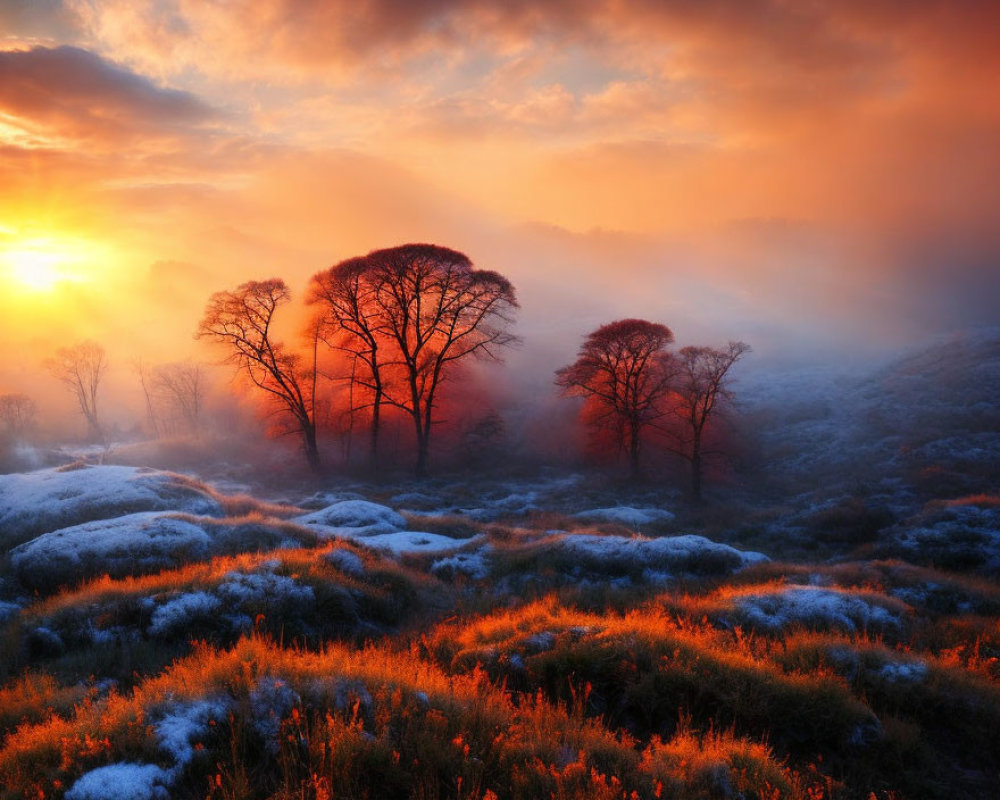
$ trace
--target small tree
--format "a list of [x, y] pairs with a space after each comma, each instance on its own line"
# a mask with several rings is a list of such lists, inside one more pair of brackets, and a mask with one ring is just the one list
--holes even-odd
[[320, 465], [315, 418], [316, 371], [315, 350], [311, 368], [302, 368], [300, 356], [286, 350], [283, 344], [273, 338], [272, 326], [276, 309], [291, 299], [286, 283], [279, 279], [246, 282], [232, 291], [217, 292], [210, 297], [196, 335], [200, 338], [207, 338], [226, 346], [228, 353], [225, 360], [233, 365], [255, 386], [264, 392], [275, 403], [275, 409], [291, 423], [293, 430], [300, 434], [308, 463], [315, 469]]
[[99, 387], [107, 366], [104, 348], [92, 341], [84, 341], [70, 347], [59, 348], [53, 358], [47, 360], [45, 364], [50, 373], [72, 391], [87, 422], [89, 435], [94, 441], [103, 440], [103, 432], [99, 421], [97, 400]]
[[25, 394], [17, 393], [0, 394], [0, 423], [3, 427], [3, 434], [8, 440], [15, 441], [23, 440], [33, 427], [36, 410], [36, 403]]
[[332, 267], [313, 276], [310, 282], [307, 302], [316, 308], [315, 330], [318, 337], [333, 349], [348, 354], [351, 360], [351, 371], [349, 379], [351, 383], [351, 414], [366, 405], [355, 405], [354, 388], [360, 386], [369, 391], [371, 414], [369, 449], [372, 466], [377, 466], [378, 443], [381, 420], [381, 411], [385, 398], [384, 374], [388, 358], [386, 351], [390, 343], [384, 338], [378, 326], [380, 321], [373, 270], [369, 259], [358, 257], [345, 260]]
[[612, 430], [620, 450], [627, 452], [631, 475], [634, 479], [639, 474], [642, 437], [647, 427], [663, 413], [663, 402], [669, 393], [673, 366], [666, 348], [673, 340], [673, 334], [666, 326], [640, 319], [623, 319], [602, 326], [587, 336], [574, 363], [557, 371], [555, 381], [565, 395], [585, 397], [596, 404], [598, 413], [591, 417], [591, 424]]
[[195, 363], [175, 363], [156, 366], [153, 373], [153, 383], [156, 394], [168, 411], [169, 418], [189, 433], [197, 433], [200, 426], [201, 411], [204, 400], [204, 386], [202, 365]]
[[697, 503], [702, 500], [703, 459], [708, 453], [704, 450], [706, 429], [723, 401], [733, 399], [726, 381], [730, 369], [741, 357], [751, 350], [750, 346], [742, 342], [732, 341], [722, 348], [688, 346], [681, 349], [676, 357], [677, 377], [674, 385], [675, 395], [674, 411], [676, 424], [670, 428], [678, 446], [671, 449], [689, 462], [691, 470], [691, 496]]
[[417, 445], [416, 474], [426, 475], [438, 393], [453, 364], [470, 356], [500, 359], [500, 348], [518, 341], [507, 329], [518, 306], [513, 286], [504, 276], [492, 271], [475, 269], [468, 256], [457, 251], [431, 244], [408, 244], [370, 253], [364, 258], [368, 262], [373, 292], [369, 323], [380, 338], [388, 341], [393, 352], [394, 364], [401, 372], [400, 396], [386, 397], [386, 401], [408, 414], [413, 421]]

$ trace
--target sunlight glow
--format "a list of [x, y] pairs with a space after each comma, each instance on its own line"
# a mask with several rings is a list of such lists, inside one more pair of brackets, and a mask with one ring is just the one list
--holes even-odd
[[44, 236], [25, 239], [17, 239], [0, 245], [0, 272], [7, 281], [19, 287], [37, 292], [49, 292], [62, 282], [80, 282], [86, 280], [85, 266], [97, 256], [99, 248], [92, 243], [84, 240]]

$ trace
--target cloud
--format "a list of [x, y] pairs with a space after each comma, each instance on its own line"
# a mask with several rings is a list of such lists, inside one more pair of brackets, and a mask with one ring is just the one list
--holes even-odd
[[28, 130], [50, 133], [58, 140], [70, 139], [121, 144], [130, 139], [155, 137], [187, 131], [212, 120], [216, 113], [192, 94], [158, 86], [148, 79], [84, 49], [66, 46], [52, 48], [37, 46], [29, 50], [0, 51], [0, 111], [8, 120], [22, 124]]

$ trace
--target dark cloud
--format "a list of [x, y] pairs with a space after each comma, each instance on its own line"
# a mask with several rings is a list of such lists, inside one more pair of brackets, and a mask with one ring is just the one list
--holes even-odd
[[0, 111], [23, 122], [31, 130], [50, 130], [60, 136], [78, 139], [120, 139], [132, 136], [176, 132], [196, 127], [213, 119], [215, 112], [192, 94], [158, 86], [150, 80], [84, 49], [68, 46], [52, 48], [38, 46], [28, 50], [0, 51]]

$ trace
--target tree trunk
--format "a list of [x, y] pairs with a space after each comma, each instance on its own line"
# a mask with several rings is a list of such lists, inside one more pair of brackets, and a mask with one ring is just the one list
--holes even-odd
[[370, 437], [370, 451], [369, 455], [371, 468], [374, 472], [378, 472], [378, 442], [380, 430], [380, 415], [382, 398], [381, 388], [376, 388], [373, 401], [372, 414]]
[[629, 431], [629, 445], [628, 449], [631, 480], [636, 481], [640, 476], [640, 446], [639, 425], [635, 420], [630, 422]]
[[696, 432], [692, 445], [691, 468], [691, 476], [692, 482], [691, 486], [692, 498], [695, 503], [702, 503], [702, 465], [701, 442], [700, 432]]
[[314, 424], [303, 428], [304, 447], [306, 458], [311, 470], [318, 471], [320, 467], [320, 457], [317, 444], [316, 430]]
[[417, 446], [418, 448], [415, 469], [415, 473], [418, 478], [423, 478], [427, 476], [428, 472], [429, 436], [429, 431], [423, 431], [418, 438]]

